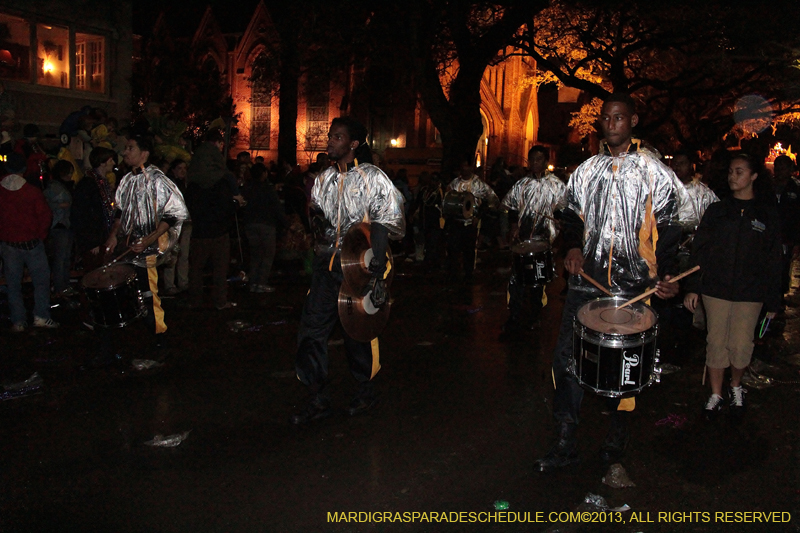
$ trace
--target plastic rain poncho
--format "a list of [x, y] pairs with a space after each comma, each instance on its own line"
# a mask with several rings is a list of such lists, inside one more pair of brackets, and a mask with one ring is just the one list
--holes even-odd
[[469, 179], [465, 180], [459, 177], [450, 182], [447, 188], [448, 191], [464, 192], [465, 191], [469, 192], [475, 197], [477, 206], [481, 206], [484, 201], [491, 207], [495, 207], [499, 204], [499, 200], [495, 192], [490, 186], [475, 175]]
[[697, 223], [699, 224], [699, 222], [709, 205], [720, 200], [715, 193], [705, 184], [698, 180], [693, 180], [684, 186], [691, 201], [698, 219]]
[[519, 235], [520, 240], [525, 240], [535, 235], [547, 236], [552, 244], [558, 232], [553, 216], [555, 210], [563, 206], [566, 188], [563, 182], [550, 172], [539, 178], [527, 176], [516, 182], [502, 201], [502, 207], [519, 212], [519, 226], [532, 227], [532, 235]]
[[[604, 145], [601, 153], [587, 160], [577, 168], [570, 178], [566, 193], [566, 207], [579, 216], [584, 222], [583, 243], [584, 271], [615, 294], [634, 295], [645, 290], [657, 281], [658, 273], [655, 253], [658, 237], [657, 226], [697, 224], [697, 219], [691, 202], [681, 182], [670, 169], [659, 160], [657, 152], [639, 146], [634, 140], [629, 150], [615, 157], [610, 155]], [[594, 287], [581, 277], [572, 275], [570, 279], [570, 287], [578, 290], [595, 291]]]
[[325, 230], [325, 239], [327, 243], [338, 248], [344, 236], [353, 225], [363, 222], [375, 222], [387, 227], [391, 239], [401, 239], [405, 233], [404, 203], [402, 196], [389, 179], [377, 166], [367, 163], [349, 167], [346, 173], [340, 173], [335, 165], [328, 168], [317, 177], [311, 192], [311, 208], [317, 207], [322, 210], [326, 219], [329, 223]]
[[170, 242], [160, 244], [156, 241], [130, 261], [139, 267], [148, 267], [147, 257], [155, 255], [159, 263], [163, 261], [178, 240], [183, 223], [188, 217], [188, 211], [183, 197], [177, 186], [162, 173], [156, 166], [150, 165], [138, 174], [129, 173], [121, 181], [115, 195], [116, 209], [121, 210], [120, 228], [122, 233], [130, 238], [126, 241], [131, 245], [137, 240], [154, 232], [164, 218], [172, 224], [166, 234]]

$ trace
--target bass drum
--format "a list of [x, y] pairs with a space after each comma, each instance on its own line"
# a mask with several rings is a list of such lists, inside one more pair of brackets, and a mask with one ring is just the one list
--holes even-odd
[[144, 313], [144, 306], [141, 293], [137, 286], [135, 270], [129, 265], [117, 264], [99, 268], [90, 272], [83, 277], [81, 283], [92, 320], [98, 326], [112, 328], [120, 328], [129, 324]]
[[450, 191], [444, 195], [442, 210], [442, 215], [446, 218], [454, 218], [468, 220], [473, 217], [475, 206], [475, 199], [472, 193], [465, 191]]
[[660, 379], [659, 357], [656, 342], [658, 330], [658, 316], [651, 307], [641, 303], [635, 303], [622, 309], [617, 308], [627, 300], [620, 298], [600, 298], [584, 304], [578, 311], [573, 324], [573, 362], [571, 370], [580, 385], [602, 396], [617, 398], [635, 395]]

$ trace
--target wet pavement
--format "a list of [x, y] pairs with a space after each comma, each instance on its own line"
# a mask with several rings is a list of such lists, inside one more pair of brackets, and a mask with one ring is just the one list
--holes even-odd
[[[687, 347], [674, 354], [664, 342], [665, 359], [681, 367], [638, 396], [632, 419], [632, 440], [622, 465], [635, 487], [613, 488], [601, 482], [608, 469], [597, 456], [609, 419], [600, 397], [585, 395], [579, 434], [580, 463], [557, 473], [534, 473], [533, 461], [546, 452], [552, 441], [550, 365], [563, 303], [561, 278], [547, 286], [548, 301], [540, 326], [511, 341], [498, 340], [505, 317], [505, 286], [510, 258], [508, 252], [483, 252], [472, 286], [424, 276], [418, 264], [398, 263], [391, 320], [380, 341], [379, 406], [354, 419], [344, 413], [355, 388], [336, 332], [331, 341], [331, 375], [336, 415], [303, 428], [290, 426], [288, 416], [305, 405], [307, 394], [294, 375], [293, 360], [300, 311], [309, 279], [276, 275], [274, 294], [252, 294], [233, 282], [230, 293], [240, 307], [225, 311], [184, 309], [181, 296], [164, 300], [172, 354], [165, 365], [135, 370], [132, 359], [152, 359], [143, 324], [135, 323], [114, 335], [124, 364], [117, 368], [86, 368], [97, 347], [96, 335], [82, 326], [79, 311], [61, 306], [53, 311], [62, 328], [13, 334], [5, 326], [0, 333], [0, 375], [5, 383], [24, 380], [36, 371], [43, 381], [40, 393], [0, 402], [0, 531], [142, 532], [155, 531], [800, 531], [800, 313], [791, 305], [756, 349], [761, 379], [750, 382], [746, 419], [738, 426], [725, 419], [710, 424], [699, 417], [708, 390], [703, 385], [703, 335], [690, 330], [679, 338]], [[630, 512], [585, 515], [597, 523], [547, 522], [570, 517], [561, 512], [600, 509], [582, 503], [588, 494], [601, 495], [612, 509], [628, 504]], [[779, 512], [766, 518], [792, 521], [766, 524], [736, 523], [765, 515], [727, 515], [723, 512]], [[328, 513], [363, 513], [351, 517], [372, 522], [333, 522]], [[377, 522], [384, 517], [415, 522]], [[492, 521], [453, 523], [455, 519]], [[495, 514], [508, 503], [508, 514]]]

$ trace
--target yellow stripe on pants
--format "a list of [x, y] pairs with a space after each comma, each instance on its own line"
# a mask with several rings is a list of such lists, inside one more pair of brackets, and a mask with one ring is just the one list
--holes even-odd
[[153, 312], [155, 319], [155, 328], [157, 334], [163, 333], [167, 331], [167, 327], [164, 320], [164, 313], [158, 293], [158, 275], [157, 268], [148, 266], [147, 270], [148, 276], [149, 288], [152, 293], [153, 303]]
[[379, 350], [379, 341], [377, 337], [371, 340], [372, 362], [372, 370], [370, 379], [373, 379], [381, 367], [380, 363]]

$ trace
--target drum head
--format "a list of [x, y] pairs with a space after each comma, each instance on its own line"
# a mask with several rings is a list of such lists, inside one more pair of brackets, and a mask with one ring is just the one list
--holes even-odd
[[643, 333], [657, 324], [657, 316], [653, 309], [644, 304], [636, 303], [622, 309], [617, 308], [627, 300], [620, 298], [601, 298], [588, 303], [580, 308], [577, 314], [578, 321], [586, 327], [594, 331], [607, 334], [626, 335]]
[[81, 283], [85, 288], [94, 289], [103, 289], [116, 287], [122, 285], [135, 276], [135, 270], [131, 266], [123, 264], [118, 264], [107, 266], [96, 269], [83, 276]]
[[550, 249], [550, 244], [544, 240], [535, 239], [522, 242], [515, 245], [511, 248], [512, 253], [523, 255], [533, 254], [545, 251]]

